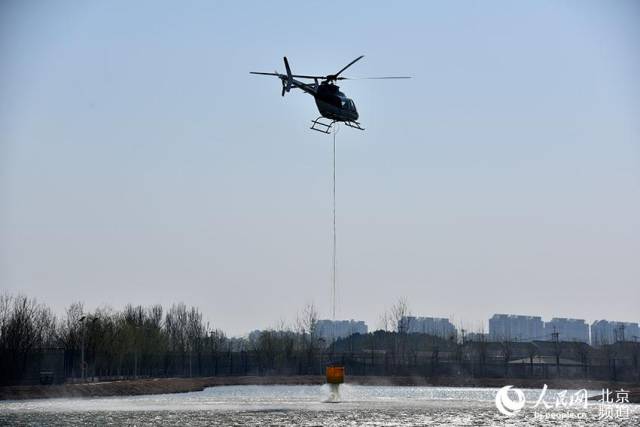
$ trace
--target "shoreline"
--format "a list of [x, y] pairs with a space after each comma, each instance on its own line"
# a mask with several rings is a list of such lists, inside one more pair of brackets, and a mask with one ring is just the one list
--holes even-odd
[[[194, 392], [201, 391], [209, 387], [237, 385], [323, 385], [326, 379], [322, 375], [278, 376], [229, 376], [190, 378], [159, 378], [102, 382], [93, 382], [78, 384], [7, 386], [0, 387], [0, 400], [15, 400], [61, 398], [78, 398], [128, 396]], [[585, 389], [598, 390], [607, 388], [611, 390], [630, 389], [629, 400], [633, 403], [640, 403], [640, 386], [636, 384], [588, 380], [499, 378], [474, 378], [440, 377], [431, 378], [412, 376], [351, 376], [346, 378], [346, 384], [380, 386], [422, 386], [499, 388], [509, 384], [519, 388], [528, 388], [541, 389], [545, 383], [551, 389]]]

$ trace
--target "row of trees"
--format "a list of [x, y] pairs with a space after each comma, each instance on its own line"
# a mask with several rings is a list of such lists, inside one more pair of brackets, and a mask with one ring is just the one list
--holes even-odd
[[222, 331], [212, 328], [204, 322], [202, 314], [197, 308], [178, 303], [165, 310], [159, 305], [145, 307], [128, 305], [121, 311], [103, 308], [90, 312], [86, 311], [81, 303], [71, 304], [62, 318], [56, 318], [48, 307], [22, 295], [15, 296], [4, 293], [0, 297], [0, 383], [18, 383], [35, 354], [64, 351], [64, 372], [66, 377], [162, 375], [168, 373], [179, 375], [192, 375], [195, 363], [207, 349], [211, 353], [221, 352], [228, 340]]
[[[0, 298], [0, 384], [20, 383], [26, 376], [46, 370], [55, 370], [62, 379], [90, 377], [120, 377], [203, 376], [249, 374], [320, 374], [326, 362], [339, 361], [349, 364], [350, 372], [363, 374], [488, 375], [506, 375], [526, 367], [513, 365], [513, 361], [523, 359], [528, 361], [528, 375], [534, 375], [534, 360], [538, 356], [554, 357], [556, 376], [561, 374], [561, 358], [576, 361], [585, 368], [585, 375], [589, 375], [588, 368], [596, 365], [608, 367], [605, 373], [613, 378], [630, 371], [640, 378], [640, 343], [624, 343], [594, 348], [583, 343], [555, 342], [522, 343], [509, 341], [487, 342], [485, 334], [476, 334], [480, 339], [473, 340], [406, 332], [402, 326], [402, 319], [410, 315], [407, 300], [401, 299], [382, 316], [380, 330], [365, 335], [355, 334], [332, 343], [317, 334], [318, 313], [313, 305], [306, 305], [292, 326], [282, 323], [277, 327], [252, 333], [242, 338], [231, 338], [205, 321], [201, 312], [196, 308], [180, 303], [166, 309], [159, 305], [145, 307], [128, 305], [121, 310], [105, 308], [87, 311], [81, 303], [73, 303], [60, 318], [55, 317], [49, 308], [26, 296], [2, 294]], [[50, 353], [55, 355], [49, 364], [43, 362]]]
[[306, 306], [292, 327], [284, 325], [242, 338], [230, 338], [206, 322], [198, 308], [179, 303], [166, 309], [159, 305], [143, 306], [126, 305], [121, 311], [105, 307], [88, 312], [82, 303], [72, 303], [61, 318], [56, 317], [48, 307], [27, 296], [4, 293], [0, 295], [0, 384], [19, 383], [33, 364], [43, 370], [41, 360], [49, 353], [63, 354], [64, 378], [107, 377], [196, 376], [235, 372], [243, 366], [248, 369], [248, 353], [261, 371], [294, 365], [297, 373], [307, 373], [323, 343], [316, 335], [317, 311], [313, 305]]

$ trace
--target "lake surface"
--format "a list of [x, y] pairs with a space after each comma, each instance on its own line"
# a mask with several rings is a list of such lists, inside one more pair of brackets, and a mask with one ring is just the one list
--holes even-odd
[[[347, 425], [384, 426], [403, 425], [512, 425], [517, 426], [540, 425], [580, 425], [601, 426], [617, 425], [640, 426], [640, 404], [613, 405], [610, 409], [611, 419], [603, 418], [597, 402], [590, 402], [587, 408], [580, 407], [541, 409], [532, 409], [540, 394], [540, 390], [523, 390], [527, 406], [511, 418], [498, 412], [494, 402], [497, 389], [487, 388], [410, 387], [341, 385], [339, 403], [328, 403], [331, 390], [326, 386], [235, 386], [213, 387], [200, 392], [143, 396], [99, 398], [64, 398], [56, 399], [0, 402], [0, 425], [45, 425], [49, 426], [86, 425], [266, 425], [340, 426]], [[555, 398], [556, 391], [548, 390], [544, 400], [551, 404]], [[536, 411], [553, 419], [536, 418]], [[578, 418], [566, 418], [570, 412], [575, 413]], [[600, 393], [592, 390], [591, 395]]]

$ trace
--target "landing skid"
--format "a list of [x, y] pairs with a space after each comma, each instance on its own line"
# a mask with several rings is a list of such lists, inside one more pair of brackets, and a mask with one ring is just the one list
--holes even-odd
[[[327, 134], [331, 133], [331, 130], [335, 122], [337, 121], [333, 120], [327, 123], [328, 120], [321, 116], [316, 119], [312, 121], [312, 125], [310, 129]], [[365, 129], [361, 127], [360, 123], [353, 121], [345, 121], [343, 122], [347, 126], [356, 129], [363, 130], [364, 132]]]
[[345, 125], [352, 128], [364, 131], [365, 129], [362, 127], [361, 127], [360, 123], [351, 121], [348, 121], [344, 122]]
[[333, 125], [336, 121], [330, 121], [327, 125], [327, 123], [323, 121], [323, 117], [321, 116], [316, 119], [312, 121], [312, 125], [310, 129], [327, 134], [329, 134]]

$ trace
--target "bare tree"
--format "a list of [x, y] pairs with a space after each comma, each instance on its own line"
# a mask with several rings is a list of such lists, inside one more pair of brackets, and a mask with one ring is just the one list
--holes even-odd
[[11, 296], [3, 294], [0, 298], [0, 383], [10, 383], [18, 381], [25, 371], [30, 354], [51, 344], [55, 338], [55, 318], [48, 307], [38, 303], [35, 299], [30, 299], [23, 295]]
[[505, 372], [504, 374], [507, 378], [509, 374], [509, 364], [511, 360], [513, 353], [513, 344], [511, 340], [507, 338], [507, 339], [503, 340], [501, 344], [501, 354], [503, 358]]
[[225, 346], [227, 339], [223, 331], [218, 329], [214, 329], [209, 331], [208, 342], [210, 351], [210, 355], [212, 362], [213, 374], [218, 376], [219, 370], [219, 358], [222, 350]]
[[534, 377], [534, 359], [537, 354], [538, 354], [539, 350], [537, 346], [532, 342], [531, 342], [527, 344], [526, 349], [527, 354], [529, 358], [530, 366], [530, 376]]
[[402, 364], [406, 362], [406, 357], [407, 339], [406, 335], [410, 328], [410, 312], [406, 297], [401, 297], [388, 311], [383, 314], [383, 318], [387, 328], [397, 333], [393, 337], [392, 357], [395, 366], [399, 360]]
[[201, 372], [203, 344], [203, 339], [206, 333], [202, 319], [202, 315], [197, 308], [193, 307], [188, 313], [187, 322], [187, 339], [189, 354], [189, 376], [193, 376], [193, 355], [195, 352], [198, 374]]
[[401, 334], [409, 332], [410, 328], [410, 318], [409, 320], [410, 312], [406, 297], [402, 297], [391, 307], [390, 312], [390, 320], [392, 329]]
[[307, 362], [305, 367], [307, 372], [313, 369], [316, 354], [319, 344], [317, 341], [317, 329], [318, 315], [316, 307], [313, 303], [309, 303], [304, 308], [301, 314], [298, 315], [296, 323], [298, 332], [301, 338], [301, 346], [306, 355]]
[[385, 331], [390, 331], [392, 327], [391, 326], [391, 322], [390, 315], [388, 311], [385, 311], [380, 315], [379, 320], [379, 329]]
[[278, 324], [276, 328], [277, 333], [280, 338], [281, 354], [281, 363], [283, 366], [288, 365], [293, 358], [295, 347], [295, 335], [292, 329], [282, 320]]

